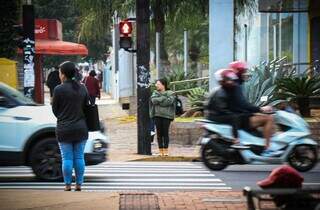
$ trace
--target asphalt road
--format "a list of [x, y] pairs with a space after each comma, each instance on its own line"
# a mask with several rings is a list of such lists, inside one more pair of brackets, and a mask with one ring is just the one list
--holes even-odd
[[[280, 165], [232, 165], [221, 171], [214, 171], [213, 173], [218, 177], [222, 178], [223, 181], [234, 190], [242, 190], [246, 186], [253, 188], [258, 188], [256, 182], [261, 180], [267, 177], [273, 169]], [[307, 172], [301, 173], [304, 178], [304, 187], [310, 186], [313, 187], [320, 187], [320, 163], [314, 168]]]

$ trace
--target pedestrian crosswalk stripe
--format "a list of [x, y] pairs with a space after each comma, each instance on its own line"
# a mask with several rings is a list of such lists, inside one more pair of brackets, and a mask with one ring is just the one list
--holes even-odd
[[[206, 173], [207, 174], [211, 174], [211, 172], [205, 170], [197, 171], [199, 170], [194, 171], [188, 170], [152, 170], [146, 169], [148, 170], [141, 170], [136, 169], [134, 170], [130, 170], [122, 169], [124, 170], [116, 169], [117, 170], [109, 169], [99, 169], [95, 168], [95, 169], [90, 168], [86, 168], [86, 171], [95, 172], [114, 173], [191, 173], [195, 174], [196, 173], [202, 174]], [[0, 170], [0, 174], [11, 173], [21, 173], [32, 172], [32, 170], [28, 170], [21, 169], [17, 170]]]
[[[86, 167], [84, 181], [83, 189], [88, 191], [95, 190], [99, 191], [126, 190], [231, 190], [231, 187], [227, 186], [221, 179], [215, 177], [214, 173], [198, 164], [188, 163], [152, 163], [141, 162], [137, 163], [119, 163], [109, 162], [98, 165]], [[58, 190], [62, 189], [64, 185], [63, 182], [44, 182], [36, 180], [31, 168], [22, 166], [17, 167], [0, 167], [0, 189], [47, 189]]]

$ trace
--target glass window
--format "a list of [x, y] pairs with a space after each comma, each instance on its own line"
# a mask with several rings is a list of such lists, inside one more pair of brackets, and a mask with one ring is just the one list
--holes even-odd
[[[235, 19], [235, 59], [247, 60], [249, 64], [254, 65], [264, 61], [270, 61], [275, 59], [286, 58], [287, 63], [298, 63], [307, 62], [307, 49], [308, 31], [307, 27], [308, 23], [308, 16], [306, 12], [292, 13], [260, 13], [256, 7], [256, 9], [251, 9], [251, 12], [243, 11]], [[257, 2], [257, 6], [258, 8], [258, 0]]]

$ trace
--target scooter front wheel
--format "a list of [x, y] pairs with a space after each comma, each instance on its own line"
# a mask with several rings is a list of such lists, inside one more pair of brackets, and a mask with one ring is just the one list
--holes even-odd
[[212, 170], [222, 170], [228, 166], [228, 162], [225, 159], [225, 158], [220, 155], [215, 154], [214, 150], [211, 148], [210, 144], [207, 144], [202, 146], [202, 150], [201, 154], [202, 156], [202, 160], [206, 167], [207, 167]]
[[315, 147], [312, 147], [308, 145], [297, 145], [289, 155], [288, 158], [288, 162], [292, 167], [301, 172], [309, 171], [310, 170], [314, 167], [317, 162], [317, 151]]

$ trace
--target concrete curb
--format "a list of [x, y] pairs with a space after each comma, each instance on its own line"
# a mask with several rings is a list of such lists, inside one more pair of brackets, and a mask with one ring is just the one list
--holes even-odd
[[142, 161], [159, 162], [199, 162], [200, 160], [200, 158], [198, 157], [194, 157], [176, 156], [163, 156], [165, 157], [159, 156], [152, 156], [154, 157], [139, 158], [141, 159], [130, 160], [130, 162], [138, 161]]

